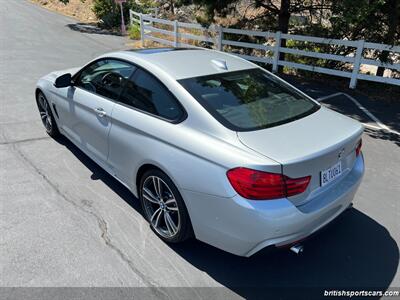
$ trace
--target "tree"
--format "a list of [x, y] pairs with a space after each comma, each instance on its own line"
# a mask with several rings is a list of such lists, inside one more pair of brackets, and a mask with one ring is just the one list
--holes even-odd
[[[289, 29], [289, 23], [291, 15], [296, 14], [324, 9], [330, 9], [331, 5], [330, 1], [300, 0], [282, 0], [278, 1], [270, 0], [250, 0], [245, 10], [246, 11], [252, 8], [260, 10], [260, 12], [257, 16], [248, 18], [244, 13], [240, 18], [245, 22], [252, 22], [261, 20], [266, 21], [269, 30], [278, 30], [284, 33], [287, 33]], [[232, 7], [242, 1], [238, 0], [222, 0], [218, 1], [210, 0], [190, 0], [185, 3], [191, 2], [203, 6], [206, 10], [208, 16], [208, 20], [212, 21], [215, 15], [219, 14], [225, 17], [228, 12], [232, 11]]]
[[[327, 33], [328, 37], [337, 38], [345, 38], [353, 40], [363, 39], [371, 42], [382, 43], [392, 45], [399, 44], [400, 40], [400, 22], [399, 18], [400, 12], [400, 0], [343, 0], [335, 2], [332, 8], [332, 16], [330, 20], [332, 26]], [[389, 61], [390, 57], [389, 52], [385, 51], [375, 51], [374, 56], [385, 62]], [[381, 76], [383, 75], [385, 68], [380, 67], [377, 71], [376, 75]]]
[[[248, 5], [238, 24], [240, 27], [252, 25], [256, 25], [261, 29], [271, 31], [279, 31], [283, 33], [288, 33], [290, 25], [290, 17], [295, 14], [297, 15], [326, 9], [330, 9], [331, 5], [330, 1], [298, 0], [280, 0], [280, 2], [271, 0], [250, 0]], [[216, 13], [224, 16], [240, 1], [236, 0], [224, 0], [220, 1], [208, 0], [193, 0], [194, 3], [201, 5], [206, 8], [209, 21], [213, 20]], [[247, 17], [246, 12], [252, 8], [257, 10], [260, 12], [255, 16]], [[282, 38], [281, 43], [282, 48], [286, 46], [286, 40]], [[285, 56], [285, 53], [280, 53], [280, 60], [284, 60]]]
[[[249, 9], [258, 9], [257, 14], [248, 17], [244, 12], [236, 26], [241, 28], [245, 27], [250, 28], [256, 26], [263, 30], [274, 31], [278, 30], [283, 33], [292, 32], [301, 34], [321, 36], [331, 38], [356, 40], [361, 39], [379, 43], [393, 44], [399, 44], [400, 38], [400, 24], [399, 20], [400, 10], [400, 0], [310, 0], [249, 0], [245, 12]], [[216, 15], [225, 16], [235, 10], [236, 6], [244, 1], [236, 0], [191, 0], [205, 9], [209, 22], [212, 22]], [[321, 46], [326, 50], [336, 54], [346, 55], [354, 50], [348, 47]], [[291, 16], [299, 15], [308, 16], [309, 22], [301, 26], [290, 23]], [[386, 62], [390, 56], [388, 51], [374, 53], [379, 59]], [[329, 61], [325, 65], [341, 65], [341, 62]], [[384, 68], [378, 68], [377, 75], [382, 76]], [[319, 16], [319, 22], [312, 21], [314, 16]], [[286, 47], [286, 40], [283, 39], [281, 45]], [[283, 53], [279, 59], [284, 60]]]
[[[385, 7], [388, 18], [387, 24], [388, 28], [386, 34], [384, 38], [384, 43], [394, 45], [396, 42], [399, 43], [400, 37], [400, 21], [399, 17], [400, 13], [400, 0], [390, 0], [386, 3]], [[389, 51], [384, 51], [380, 54], [379, 59], [384, 62], [387, 62], [389, 57]], [[378, 67], [376, 74], [378, 76], [383, 76], [385, 69], [384, 67]]]

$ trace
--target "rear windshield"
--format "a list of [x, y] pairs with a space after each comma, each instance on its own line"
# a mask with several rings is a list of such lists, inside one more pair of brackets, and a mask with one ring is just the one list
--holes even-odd
[[271, 127], [290, 122], [308, 115], [319, 109], [319, 105], [310, 100], [280, 80], [260, 69], [249, 69], [247, 70], [238, 71], [184, 79], [179, 81], [182, 86], [221, 123], [228, 128], [237, 131], [248, 131]]

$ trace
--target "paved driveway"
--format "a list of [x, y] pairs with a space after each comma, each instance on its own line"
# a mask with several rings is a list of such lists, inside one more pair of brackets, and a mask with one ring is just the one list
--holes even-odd
[[[304, 255], [296, 256], [288, 251], [262, 252], [249, 259], [233, 256], [197, 241], [192, 241], [182, 245], [169, 246], [160, 241], [150, 230], [143, 218], [137, 200], [121, 185], [104, 172], [66, 139], [54, 140], [46, 135], [40, 121], [33, 95], [36, 79], [50, 71], [80, 65], [99, 54], [115, 49], [125, 48], [125, 38], [110, 35], [86, 34], [73, 30], [75, 21], [48, 11], [25, 1], [0, 1], [0, 179], [1, 212], [0, 221], [1, 236], [0, 245], [0, 285], [32, 287], [78, 286], [188, 287], [179, 289], [139, 289], [136, 293], [157, 296], [174, 295], [186, 298], [266, 296], [267, 291], [263, 288], [270, 287], [268, 293], [297, 292], [296, 286], [320, 296], [324, 289], [341, 288], [400, 287], [399, 262], [400, 223], [399, 194], [400, 148], [396, 137], [380, 131], [368, 130], [364, 138], [364, 150], [367, 169], [365, 178], [355, 200], [355, 207], [344, 214], [322, 234], [306, 243]], [[18, 290], [27, 295], [46, 292], [42, 290]], [[106, 295], [111, 290], [98, 290], [99, 294]]]

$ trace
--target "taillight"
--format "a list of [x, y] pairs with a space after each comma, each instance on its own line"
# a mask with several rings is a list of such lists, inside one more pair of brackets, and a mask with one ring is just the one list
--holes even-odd
[[362, 140], [361, 138], [357, 146], [355, 152], [356, 150], [356, 156], [359, 156], [361, 152], [362, 144]]
[[293, 179], [281, 174], [272, 173], [249, 169], [247, 168], [240, 167], [229, 170], [227, 176], [232, 186], [238, 194], [247, 199], [261, 200], [265, 200], [281, 198], [296, 195], [304, 192], [310, 182], [311, 176]]
[[293, 179], [286, 176], [283, 177], [285, 177], [286, 189], [287, 193], [286, 196], [288, 196], [288, 197], [303, 193], [306, 189], [311, 179], [311, 176], [308, 176], [300, 178]]

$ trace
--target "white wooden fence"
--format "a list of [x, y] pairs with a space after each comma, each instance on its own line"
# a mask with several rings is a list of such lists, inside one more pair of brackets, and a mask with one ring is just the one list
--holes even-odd
[[[147, 40], [174, 47], [197, 47], [185, 42], [191, 40], [207, 43], [214, 48], [221, 51], [228, 50], [224, 45], [261, 50], [262, 54], [252, 55], [234, 54], [251, 61], [259, 62], [272, 65], [273, 72], [278, 71], [278, 66], [282, 66], [343, 77], [350, 79], [349, 88], [355, 89], [358, 79], [378, 82], [396, 85], [400, 86], [400, 79], [387, 77], [383, 77], [360, 73], [360, 69], [361, 65], [371, 65], [400, 71], [400, 63], [384, 63], [378, 60], [367, 58], [365, 54], [374, 50], [385, 51], [389, 51], [391, 55], [400, 59], [400, 46], [396, 46], [376, 43], [372, 43], [361, 40], [353, 41], [349, 40], [329, 39], [317, 37], [288, 34], [284, 34], [280, 32], [271, 32], [235, 29], [212, 25], [208, 28], [202, 26], [196, 23], [187, 23], [156, 18], [154, 16], [130, 11], [130, 20], [131, 24], [136, 23], [140, 24], [141, 38], [142, 45]], [[286, 47], [281, 47], [281, 39], [319, 44], [344, 46], [352, 48], [351, 54], [346, 56], [327, 53], [309, 51]], [[284, 53], [321, 59], [338, 61], [346, 63], [351, 67], [351, 71], [347, 71], [321, 67], [288, 61], [279, 59], [280, 53]], [[261, 44], [235, 41], [226, 39], [224, 33], [246, 36], [253, 36], [265, 38], [265, 43]], [[186, 33], [192, 29], [195, 33]], [[167, 36], [163, 39], [160, 35]]]

